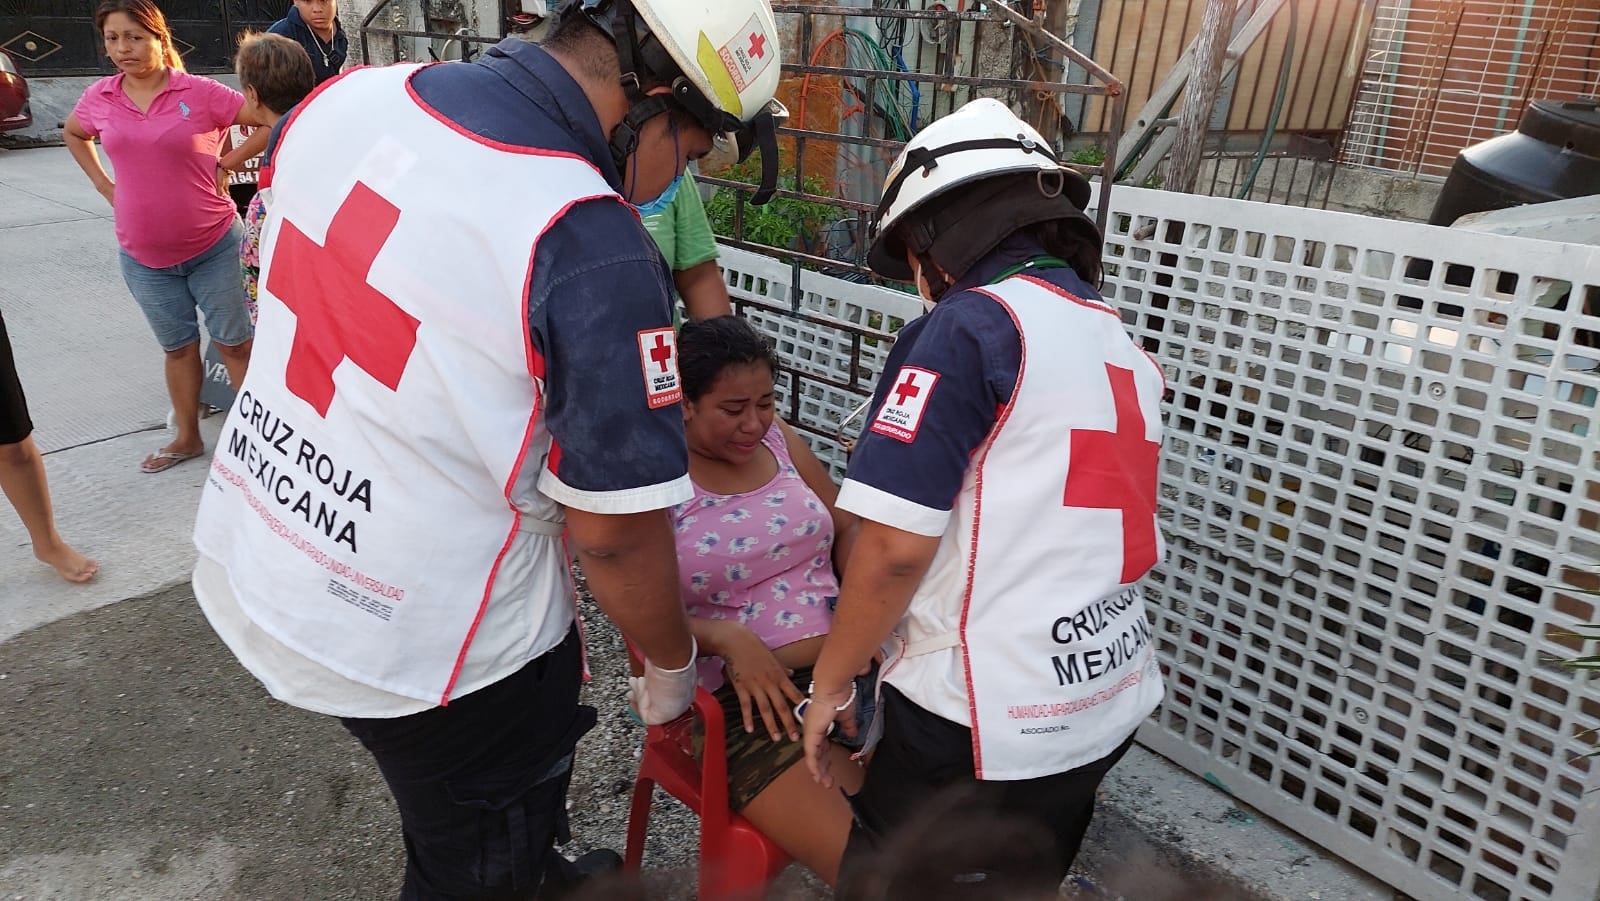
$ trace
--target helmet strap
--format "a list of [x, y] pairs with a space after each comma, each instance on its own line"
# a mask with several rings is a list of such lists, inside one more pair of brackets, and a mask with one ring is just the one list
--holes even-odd
[[631, 104], [622, 121], [612, 131], [607, 144], [619, 174], [624, 171], [628, 159], [638, 148], [641, 131], [647, 121], [671, 110], [674, 105], [667, 95], [640, 95], [641, 100]]
[[630, 156], [637, 150], [640, 130], [645, 122], [671, 108], [663, 97], [647, 95], [643, 89], [639, 73], [639, 42], [632, 0], [592, 0], [573, 4], [572, 12], [583, 16], [610, 39], [615, 49], [621, 74], [620, 84], [626, 96], [629, 110], [608, 137], [608, 147], [618, 174], [624, 172]]
[[914, 146], [907, 149], [905, 163], [892, 181], [885, 188], [878, 209], [878, 214], [881, 218], [892, 206], [904, 184], [912, 175], [920, 173], [926, 175], [938, 167], [938, 159], [947, 155], [977, 150], [1002, 149], [1020, 149], [1027, 153], [1038, 153], [1051, 162], [1058, 163], [1056, 156], [1050, 148], [1020, 134], [1013, 138], [991, 138], [951, 143], [935, 148]]
[[952, 285], [944, 276], [930, 253], [924, 250], [914, 252], [916, 257], [920, 264], [921, 278], [926, 282], [931, 300], [938, 301], [949, 291]]
[[[637, 150], [640, 129], [645, 122], [677, 105], [688, 112], [712, 135], [737, 132], [741, 161], [757, 148], [762, 154], [762, 181], [751, 202], [763, 205], [774, 196], [778, 181], [777, 120], [770, 112], [762, 112], [746, 124], [715, 106], [666, 56], [656, 36], [646, 48], [639, 39], [635, 9], [632, 0], [579, 0], [571, 8], [574, 14], [582, 14], [611, 39], [617, 53], [622, 85], [630, 110], [608, 138], [609, 149], [618, 172], [623, 172], [629, 156]], [[663, 79], [667, 70], [676, 73], [668, 95], [647, 95], [642, 87], [641, 72]]]
[[[753, 139], [750, 144], [761, 153], [762, 173], [760, 186], [751, 199], [752, 204], [761, 205], [770, 201], [776, 192], [779, 173], [779, 154], [777, 144], [777, 120], [769, 113], [763, 112], [750, 123], [749, 128]], [[795, 185], [799, 186], [800, 181], [798, 172]]]

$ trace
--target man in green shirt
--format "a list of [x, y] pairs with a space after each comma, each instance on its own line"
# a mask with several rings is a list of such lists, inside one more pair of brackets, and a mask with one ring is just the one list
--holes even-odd
[[687, 171], [658, 201], [639, 208], [643, 223], [671, 268], [676, 289], [690, 318], [697, 320], [732, 315], [733, 309], [717, 262], [718, 250], [694, 176]]

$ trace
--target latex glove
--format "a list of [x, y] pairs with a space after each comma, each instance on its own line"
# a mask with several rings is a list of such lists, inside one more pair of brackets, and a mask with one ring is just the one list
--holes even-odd
[[660, 725], [676, 719], [689, 709], [693, 702], [697, 687], [697, 669], [698, 647], [691, 635], [691, 654], [688, 662], [681, 668], [672, 670], [662, 669], [647, 659], [644, 664], [644, 676], [629, 677], [629, 704], [647, 725]]

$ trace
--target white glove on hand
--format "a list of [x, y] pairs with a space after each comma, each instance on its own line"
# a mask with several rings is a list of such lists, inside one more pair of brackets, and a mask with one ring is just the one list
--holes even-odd
[[629, 677], [629, 704], [647, 725], [664, 724], [678, 718], [692, 705], [697, 689], [697, 645], [691, 636], [691, 654], [688, 663], [678, 669], [668, 670], [657, 667], [646, 658], [643, 677]]

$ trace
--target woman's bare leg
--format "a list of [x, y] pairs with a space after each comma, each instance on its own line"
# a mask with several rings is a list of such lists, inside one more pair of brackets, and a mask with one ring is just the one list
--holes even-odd
[[98, 570], [97, 562], [81, 554], [65, 542], [56, 529], [42, 457], [30, 435], [19, 443], [0, 445], [0, 488], [16, 510], [29, 534], [35, 557], [56, 569], [63, 579], [76, 583], [87, 582], [95, 576]]
[[165, 354], [165, 376], [174, 412], [174, 420], [177, 434], [174, 440], [161, 450], [166, 453], [199, 454], [205, 449], [199, 426], [200, 393], [203, 380], [203, 368], [200, 352], [200, 346], [197, 342]]
[[228, 372], [231, 384], [236, 394], [241, 389], [247, 370], [253, 344], [253, 340], [248, 340], [238, 345], [230, 345], [216, 344], [217, 349]]
[[742, 815], [793, 858], [806, 866], [831, 887], [837, 883], [840, 864], [852, 823], [852, 812], [843, 792], [853, 794], [860, 790], [864, 772], [859, 764], [851, 760], [848, 749], [835, 745], [830, 747], [832, 770], [838, 783], [834, 789], [825, 789], [813, 780], [803, 762], [799, 762], [773, 781], [741, 811]]

